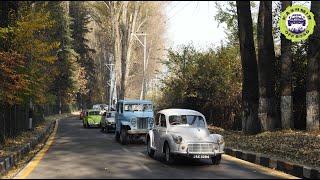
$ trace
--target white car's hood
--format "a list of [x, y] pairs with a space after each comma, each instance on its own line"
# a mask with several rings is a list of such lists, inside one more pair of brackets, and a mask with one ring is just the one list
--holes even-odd
[[200, 141], [207, 142], [211, 142], [214, 140], [210, 135], [210, 133], [207, 128], [185, 127], [187, 126], [174, 126], [173, 128], [172, 126], [168, 132], [169, 133], [177, 136], [181, 136], [183, 140], [183, 141], [190, 142], [194, 141], [196, 142]]

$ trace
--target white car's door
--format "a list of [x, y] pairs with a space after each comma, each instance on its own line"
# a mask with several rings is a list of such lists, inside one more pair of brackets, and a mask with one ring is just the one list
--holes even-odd
[[155, 124], [153, 130], [152, 128], [153, 134], [153, 142], [152, 146], [156, 148], [158, 151], [159, 143], [159, 139], [160, 141], [159, 135], [160, 119], [160, 114], [157, 114], [155, 118]]
[[166, 120], [166, 116], [163, 114], [161, 114], [160, 117], [160, 123], [158, 133], [159, 135], [158, 140], [159, 144], [158, 142], [158, 147], [156, 147], [160, 150], [161, 150], [164, 142], [167, 129]]

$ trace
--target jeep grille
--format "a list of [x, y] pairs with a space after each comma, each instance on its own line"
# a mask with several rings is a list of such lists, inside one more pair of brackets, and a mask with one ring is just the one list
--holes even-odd
[[148, 122], [147, 118], [138, 118], [137, 123], [137, 129], [147, 129], [148, 127]]

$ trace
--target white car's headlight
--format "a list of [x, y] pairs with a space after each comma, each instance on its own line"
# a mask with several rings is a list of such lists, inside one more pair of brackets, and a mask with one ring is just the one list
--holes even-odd
[[224, 144], [224, 137], [223, 139], [222, 135], [220, 139], [218, 139], [218, 143], [219, 145]]
[[174, 140], [176, 144], [180, 144], [182, 141], [182, 137], [180, 136], [172, 135], [173, 139]]
[[136, 126], [137, 118], [132, 118], [131, 120], [131, 124], [135, 127]]

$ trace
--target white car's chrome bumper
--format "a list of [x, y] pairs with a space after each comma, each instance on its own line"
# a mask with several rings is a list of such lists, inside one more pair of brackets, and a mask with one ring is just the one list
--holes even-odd
[[208, 152], [190, 152], [176, 151], [171, 152], [174, 154], [189, 155], [203, 154], [204, 155], [211, 155], [216, 156], [214, 155], [224, 154], [224, 151], [220, 151]]

